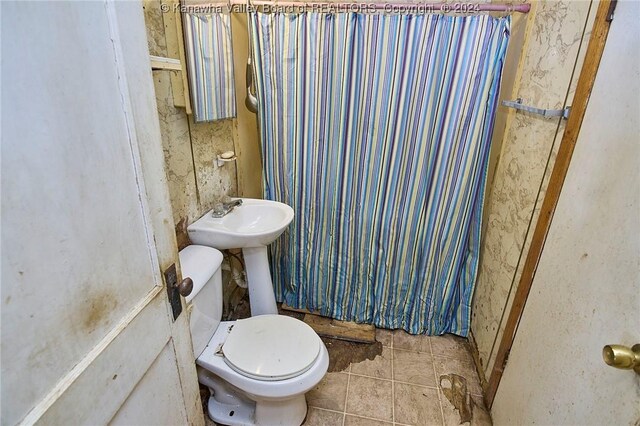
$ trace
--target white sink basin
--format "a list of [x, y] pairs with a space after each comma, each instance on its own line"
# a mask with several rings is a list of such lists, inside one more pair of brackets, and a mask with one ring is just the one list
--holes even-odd
[[195, 244], [208, 246], [219, 249], [262, 247], [271, 243], [283, 232], [293, 219], [294, 215], [293, 209], [287, 205], [276, 201], [242, 198], [243, 203], [221, 218], [213, 218], [211, 210], [187, 228], [190, 239]]

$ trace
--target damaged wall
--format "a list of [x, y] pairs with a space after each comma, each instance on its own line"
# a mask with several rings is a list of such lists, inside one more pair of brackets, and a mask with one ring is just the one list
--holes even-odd
[[[478, 349], [480, 373], [489, 378], [519, 280], [557, 150], [566, 122], [561, 119], [546, 119], [539, 116], [508, 110], [506, 128], [493, 179], [485, 203], [485, 219], [478, 279], [476, 285], [472, 315], [472, 334]], [[597, 3], [589, 1], [554, 0], [548, 1], [532, 2], [532, 8], [527, 18], [526, 34], [515, 85], [512, 93], [502, 95], [501, 99], [523, 98], [525, 104], [541, 108], [558, 109], [570, 105], [590, 33]]]
[[[183, 229], [213, 207], [214, 202], [226, 195], [236, 196], [238, 192], [235, 163], [229, 163], [223, 167], [217, 167], [214, 163], [217, 154], [234, 149], [233, 132], [235, 123], [230, 119], [204, 123], [195, 123], [192, 116], [187, 115], [184, 108], [175, 107], [171, 87], [171, 70], [153, 70], [153, 76], [159, 115], [166, 168], [173, 212], [180, 247], [184, 246], [186, 236]], [[144, 1], [143, 4], [150, 55], [168, 57], [164, 20], [159, 1]]]
[[[174, 106], [171, 74], [178, 71], [162, 70], [153, 70], [153, 76], [165, 161], [165, 166], [179, 250], [190, 243], [185, 228], [212, 208], [215, 203], [223, 197], [241, 195], [238, 189], [236, 163], [232, 162], [220, 167], [214, 164], [216, 155], [226, 151], [234, 150], [234, 133], [237, 133], [238, 124], [234, 118], [204, 123], [195, 123], [192, 116], [186, 114], [185, 109]], [[160, 1], [144, 0], [143, 5], [150, 55], [169, 58], [165, 28], [166, 23], [160, 7]], [[225, 315], [233, 310], [245, 295], [245, 289], [238, 287], [227, 270], [223, 270], [223, 291]], [[242, 268], [238, 260], [231, 261], [239, 279]], [[229, 257], [225, 257], [223, 268], [228, 269]]]

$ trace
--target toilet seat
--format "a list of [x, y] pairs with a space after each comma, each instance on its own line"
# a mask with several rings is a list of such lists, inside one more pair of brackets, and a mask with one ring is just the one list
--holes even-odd
[[225, 363], [237, 373], [255, 380], [268, 381], [276, 381], [289, 379], [300, 375], [309, 370], [314, 364], [319, 356], [322, 344], [320, 339], [310, 326], [299, 320], [290, 317], [278, 315], [262, 315], [236, 321], [222, 347], [222, 352]]
[[222, 353], [221, 349], [237, 321], [222, 321], [204, 350], [196, 359], [196, 365], [209, 372], [242, 391], [259, 398], [266, 399], [280, 400], [291, 397], [292, 395], [305, 393], [317, 385], [327, 372], [329, 361], [328, 351], [322, 342], [320, 352], [316, 361], [308, 370], [293, 378], [274, 381], [257, 380], [241, 374], [229, 366]]

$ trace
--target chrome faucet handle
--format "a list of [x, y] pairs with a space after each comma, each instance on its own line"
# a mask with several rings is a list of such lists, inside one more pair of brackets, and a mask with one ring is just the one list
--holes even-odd
[[222, 202], [215, 203], [211, 213], [212, 217], [217, 218], [221, 218], [230, 212], [236, 207], [242, 204], [242, 199], [238, 199], [234, 200], [230, 200], [229, 202], [222, 201]]
[[211, 215], [215, 218], [219, 218], [223, 217], [226, 213], [226, 209], [224, 205], [224, 203], [218, 202], [214, 204]]
[[242, 205], [243, 202], [242, 199], [235, 199], [237, 200], [232, 200], [228, 202], [224, 202], [222, 203], [225, 208], [234, 208], [234, 207]]

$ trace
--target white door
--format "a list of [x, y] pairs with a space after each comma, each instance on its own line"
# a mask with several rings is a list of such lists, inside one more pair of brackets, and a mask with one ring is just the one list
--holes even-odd
[[141, 5], [136, 2], [88, 2], [1, 2], [2, 70], [2, 288], [1, 299], [2, 343], [1, 421], [3, 425], [28, 424], [70, 425], [81, 424], [203, 424], [203, 420], [186, 313], [174, 322], [162, 273], [178, 260], [164, 172], [159, 129]]
[[603, 363], [602, 348], [608, 344], [633, 345], [640, 342], [640, 25], [640, 1], [621, 0], [617, 6], [577, 144], [510, 356], [492, 408], [492, 414], [495, 425], [535, 424], [544, 425], [638, 425], [640, 421], [640, 376], [631, 370], [618, 370]]

